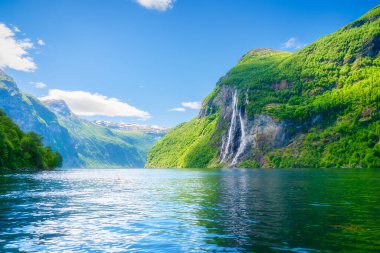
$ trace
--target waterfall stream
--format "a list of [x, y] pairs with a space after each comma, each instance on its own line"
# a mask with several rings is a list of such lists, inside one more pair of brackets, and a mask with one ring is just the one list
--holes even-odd
[[233, 108], [232, 114], [231, 121], [228, 133], [227, 140], [223, 149], [222, 156], [222, 162], [226, 162], [226, 160], [230, 155], [230, 148], [232, 152], [232, 142], [234, 138], [234, 134], [235, 130], [237, 124], [236, 124], [237, 104], [237, 92], [236, 89], [233, 96], [232, 105], [232, 110]]
[[[232, 114], [226, 142], [223, 138], [222, 145], [222, 158], [221, 162], [228, 162], [232, 157], [232, 162], [229, 164], [233, 166], [236, 165], [240, 156], [242, 155], [246, 148], [248, 143], [247, 132], [247, 121], [245, 116], [243, 112], [238, 107], [237, 89], [235, 90], [232, 101]], [[233, 147], [236, 142], [239, 144], [236, 153], [236, 155]], [[240, 139], [237, 138], [240, 134]]]
[[247, 145], [246, 126], [246, 121], [243, 114], [242, 116], [242, 113], [240, 109], [239, 112], [239, 118], [241, 134], [240, 139], [239, 147], [237, 152], [235, 156], [232, 161], [231, 165], [236, 165], [239, 157], [244, 152]]

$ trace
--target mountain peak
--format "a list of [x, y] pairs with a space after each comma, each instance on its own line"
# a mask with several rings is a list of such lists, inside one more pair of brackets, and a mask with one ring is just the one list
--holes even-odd
[[19, 92], [19, 90], [13, 79], [7, 75], [4, 71], [0, 69], [0, 88], [2, 88], [9, 91], [14, 92]]
[[275, 56], [279, 56], [279, 57], [283, 56], [287, 56], [293, 53], [277, 50], [269, 48], [257, 48], [249, 51], [240, 59], [239, 63], [246, 63], [254, 61], [258, 61], [272, 59], [277, 57]]
[[243, 57], [248, 56], [267, 56], [280, 53], [283, 53], [283, 51], [277, 50], [270, 48], [256, 48], [247, 52]]
[[45, 99], [41, 101], [53, 111], [60, 114], [61, 115], [66, 117], [68, 116], [72, 116], [74, 115], [70, 109], [67, 104], [64, 100], [54, 99]]

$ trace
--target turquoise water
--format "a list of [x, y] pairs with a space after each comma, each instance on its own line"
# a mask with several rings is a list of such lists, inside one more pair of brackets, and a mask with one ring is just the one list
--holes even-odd
[[86, 170], [82, 169], [31, 174], [0, 175], [0, 252], [331, 252], [335, 251], [354, 252], [380, 252], [380, 171], [372, 170], [195, 170], [160, 170], [134, 169]]

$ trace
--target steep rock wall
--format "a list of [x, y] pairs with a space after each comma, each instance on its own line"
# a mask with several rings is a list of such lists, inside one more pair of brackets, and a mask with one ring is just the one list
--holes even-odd
[[264, 163], [263, 154], [274, 148], [278, 148], [288, 145], [296, 132], [294, 124], [283, 121], [279, 121], [269, 115], [259, 114], [249, 117], [246, 111], [246, 105], [249, 103], [248, 98], [248, 91], [240, 91], [224, 84], [217, 92], [216, 96], [207, 102], [204, 106], [199, 115], [200, 118], [207, 116], [219, 110], [220, 114], [218, 125], [218, 130], [224, 133], [218, 142], [218, 162], [232, 167], [236, 166], [242, 161], [251, 159], [257, 162], [261, 165]]

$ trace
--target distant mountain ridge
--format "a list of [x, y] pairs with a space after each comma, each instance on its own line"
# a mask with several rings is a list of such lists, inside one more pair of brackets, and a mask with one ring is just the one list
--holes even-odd
[[40, 101], [54, 112], [60, 115], [67, 117], [75, 117], [75, 116], [69, 108], [67, 104], [64, 100], [57, 100], [53, 99], [49, 100], [41, 100], [40, 98]]
[[166, 134], [170, 129], [171, 128], [167, 128], [153, 125], [130, 124], [130, 123], [115, 122], [99, 120], [95, 120], [94, 123], [98, 125], [106, 127], [112, 129], [128, 131], [138, 131], [147, 133]]
[[[158, 139], [162, 137], [165, 133], [158, 133], [154, 135], [143, 131], [130, 130], [126, 129], [121, 130], [107, 126], [103, 126], [80, 118], [73, 114], [66, 103], [62, 100], [43, 100], [43, 103], [54, 112], [57, 116], [60, 124], [66, 128], [76, 144], [76, 150], [79, 156], [85, 163], [85, 167], [143, 167], [146, 159], [146, 155], [149, 150]], [[111, 125], [117, 125], [116, 123]]]
[[148, 151], [166, 132], [159, 128], [154, 131], [146, 125], [146, 130], [150, 129], [153, 133], [146, 133], [143, 131], [125, 129], [122, 131], [105, 125], [97, 124], [81, 119], [73, 114], [65, 102], [61, 100], [40, 100], [20, 91], [13, 79], [1, 71], [0, 74], [0, 108], [6, 112], [22, 130], [27, 132], [33, 131], [43, 136], [43, 141], [45, 145], [51, 146], [53, 150], [60, 152], [63, 158], [63, 167], [143, 167], [146, 160], [146, 155]]

